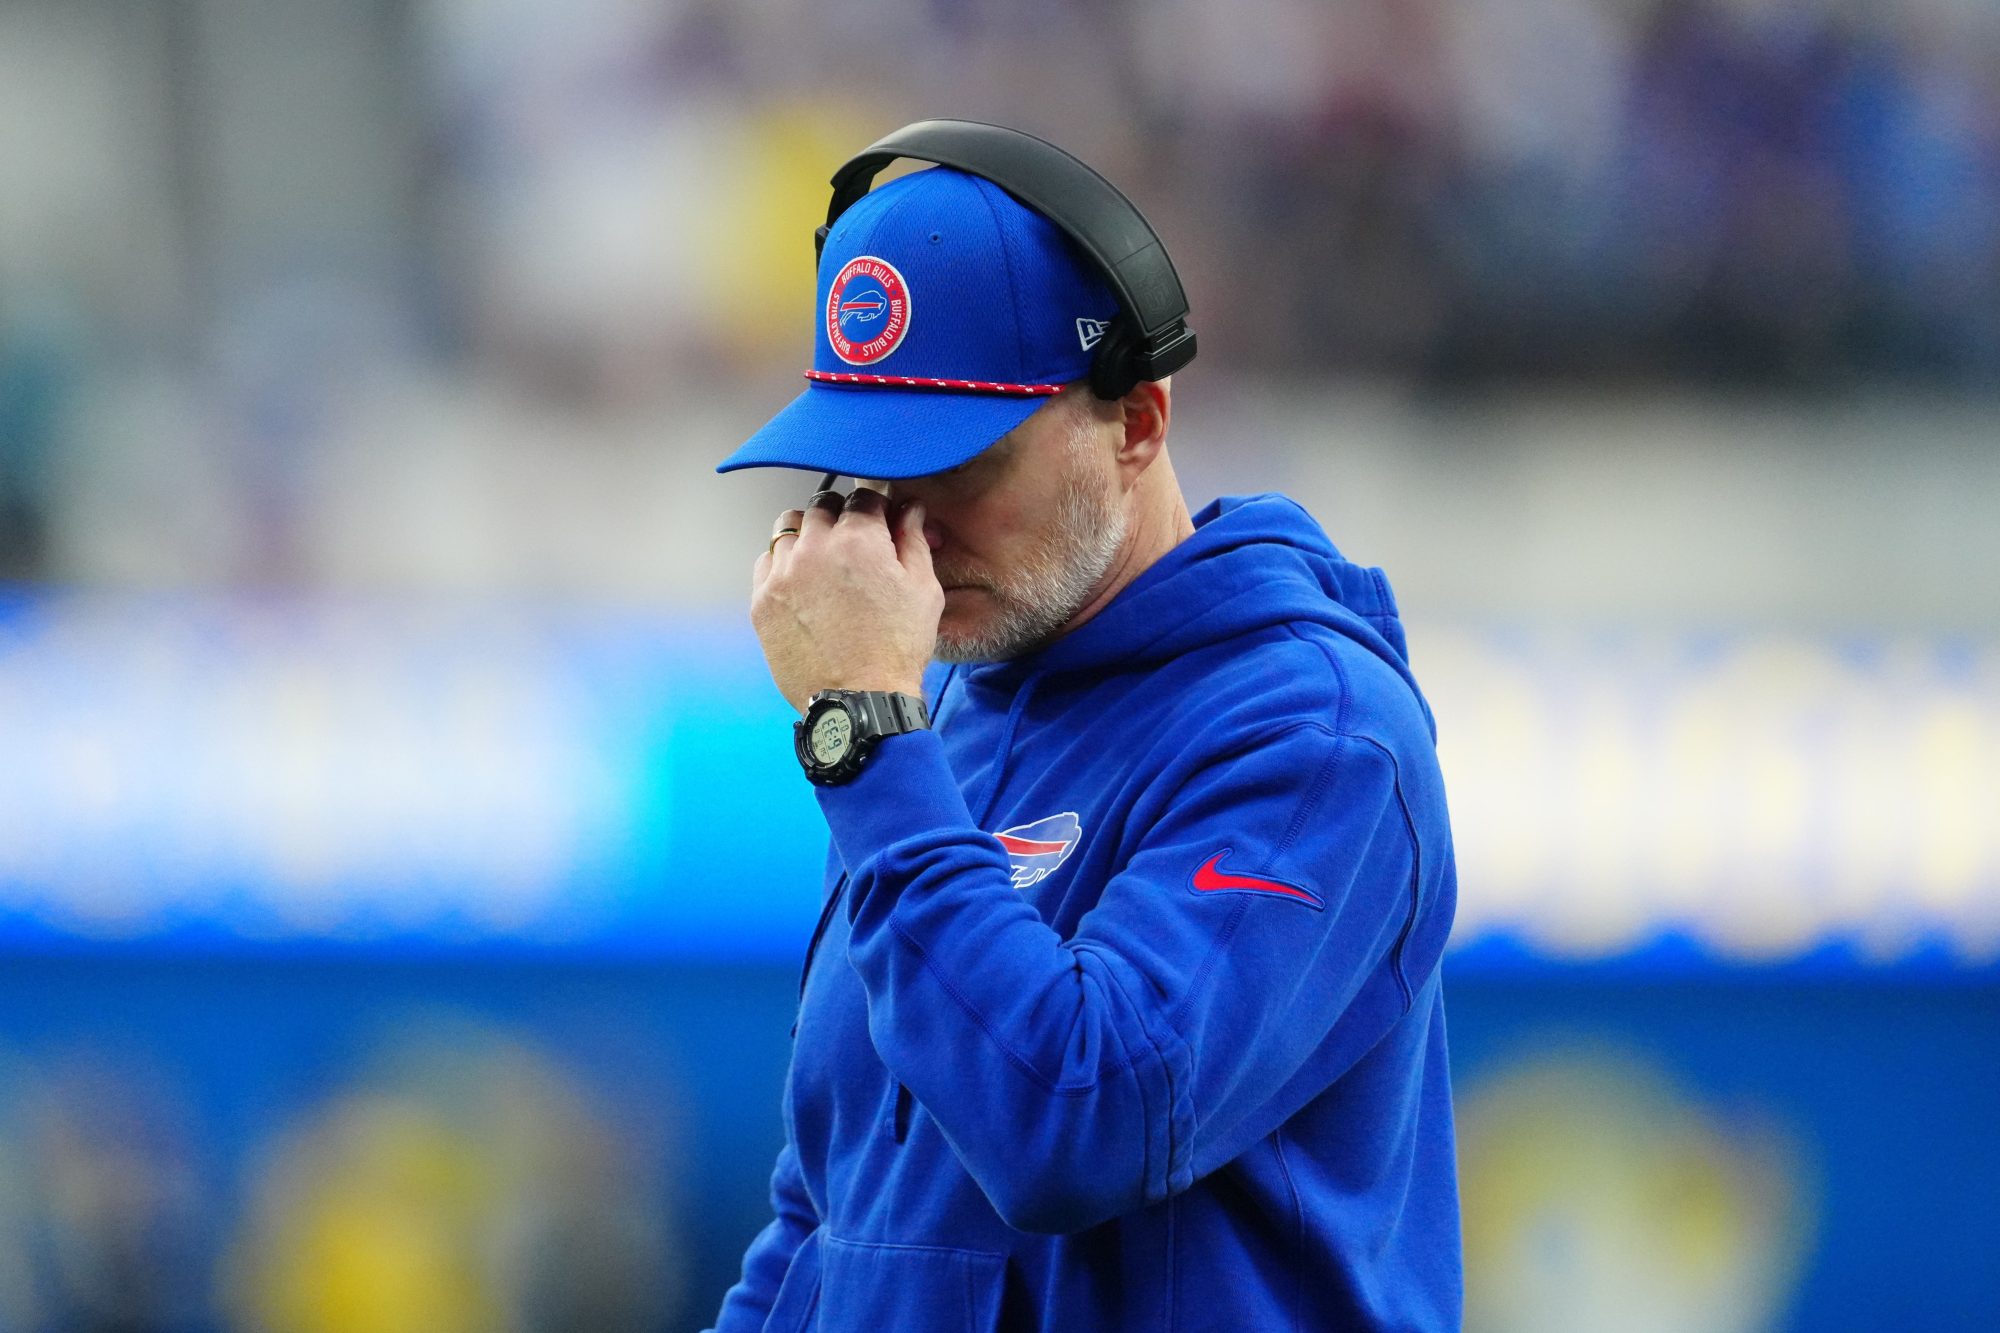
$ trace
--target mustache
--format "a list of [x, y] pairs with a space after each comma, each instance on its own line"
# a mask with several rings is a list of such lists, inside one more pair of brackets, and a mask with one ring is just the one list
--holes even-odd
[[994, 585], [979, 575], [976, 571], [934, 566], [933, 572], [940, 585], [946, 588], [978, 588], [991, 591]]

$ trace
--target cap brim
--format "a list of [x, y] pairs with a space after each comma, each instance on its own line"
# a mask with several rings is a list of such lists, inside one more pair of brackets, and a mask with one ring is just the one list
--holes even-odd
[[720, 473], [758, 466], [788, 467], [870, 479], [896, 480], [923, 476], [958, 466], [985, 450], [1051, 400], [1048, 396], [1011, 396], [820, 384], [812, 384], [715, 469]]

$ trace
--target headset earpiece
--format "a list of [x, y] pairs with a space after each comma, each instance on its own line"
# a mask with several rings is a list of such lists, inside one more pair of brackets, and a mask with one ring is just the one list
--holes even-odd
[[1090, 384], [1095, 397], [1108, 401], [1122, 399], [1143, 377], [1133, 363], [1134, 337], [1129, 319], [1122, 314], [1110, 324], [1095, 351], [1091, 367]]

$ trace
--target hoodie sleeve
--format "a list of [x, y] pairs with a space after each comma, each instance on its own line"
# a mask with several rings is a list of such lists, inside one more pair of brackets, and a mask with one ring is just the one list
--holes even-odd
[[973, 823], [935, 734], [917, 733], [886, 742], [859, 780], [819, 795], [849, 877], [850, 959], [867, 990], [870, 1036], [883, 1061], [929, 1113], [1004, 1220], [1023, 1231], [1074, 1232], [1169, 1197], [1269, 1133], [1359, 1059], [1409, 1007], [1402, 944], [1423, 905], [1418, 842], [1399, 789], [1395, 757], [1382, 745], [1308, 721], [1273, 727], [1214, 750], [1157, 806], [1136, 846], [1069, 939], [1061, 938], [1012, 887], [1005, 849]]

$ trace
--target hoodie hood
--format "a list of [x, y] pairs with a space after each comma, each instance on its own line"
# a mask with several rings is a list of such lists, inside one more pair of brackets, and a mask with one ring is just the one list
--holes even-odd
[[1421, 704], [1423, 700], [1409, 667], [1406, 638], [1391, 589], [1382, 571], [1346, 560], [1306, 509], [1280, 494], [1218, 498], [1194, 516], [1195, 532], [1146, 570], [1088, 622], [1038, 652], [1017, 660], [973, 666], [969, 675], [975, 684], [1007, 688], [1032, 676], [1146, 667], [1204, 646], [1280, 624], [1317, 623], [1358, 643], [1393, 669]]

